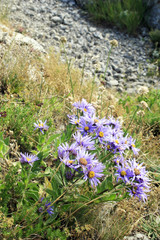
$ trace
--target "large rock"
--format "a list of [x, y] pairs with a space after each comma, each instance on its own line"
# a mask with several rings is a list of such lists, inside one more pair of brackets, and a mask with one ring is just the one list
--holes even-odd
[[145, 19], [148, 25], [151, 29], [159, 29], [160, 31], [160, 2], [155, 5], [147, 12], [146, 17]]

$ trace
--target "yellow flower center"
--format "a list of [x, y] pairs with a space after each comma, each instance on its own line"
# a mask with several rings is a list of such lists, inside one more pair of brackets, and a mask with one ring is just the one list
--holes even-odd
[[72, 164], [73, 162], [73, 160], [69, 160], [68, 163]]
[[88, 109], [84, 108], [84, 111], [87, 112], [87, 110]]
[[131, 144], [132, 147], [135, 148], [135, 144]]
[[43, 123], [39, 123], [38, 125], [39, 127], [43, 127]]
[[115, 143], [119, 144], [119, 141], [117, 140], [115, 140]]
[[95, 176], [95, 172], [94, 171], [90, 171], [88, 174], [89, 179], [90, 178], [93, 178]]
[[99, 133], [99, 137], [103, 137], [104, 135], [104, 133], [100, 131]]
[[95, 124], [96, 123], [100, 121], [97, 119], [94, 120]]
[[136, 176], [139, 175], [140, 175], [140, 171], [139, 170], [135, 168], [134, 171], [134, 172]]
[[89, 129], [89, 127], [87, 126], [83, 129], [86, 131], [90, 130]]
[[79, 162], [81, 162], [79, 163], [85, 166], [87, 165], [87, 160], [84, 158], [80, 158]]
[[31, 158], [26, 158], [28, 162], [29, 160], [30, 162]]
[[122, 172], [120, 173], [122, 177], [126, 176], [127, 175], [126, 171], [122, 170], [124, 171], [120, 171]]
[[126, 139], [125, 144], [127, 144], [127, 140]]
[[109, 146], [108, 144], [107, 149], [110, 149], [110, 145]]

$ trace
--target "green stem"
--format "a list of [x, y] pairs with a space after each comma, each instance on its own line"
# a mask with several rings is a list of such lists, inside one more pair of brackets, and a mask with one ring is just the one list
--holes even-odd
[[137, 107], [130, 122], [124, 134], [125, 137], [131, 124], [139, 108], [139, 106], [137, 106]]
[[64, 45], [63, 43], [63, 48], [65, 56], [66, 61], [68, 68], [69, 80], [70, 80], [72, 95], [74, 99], [74, 88], [72, 79], [71, 74], [70, 68], [71, 62], [68, 61], [68, 59]]
[[105, 80], [107, 70], [108, 68], [110, 57], [112, 50], [113, 46], [112, 46], [109, 51], [106, 65], [105, 71], [103, 77]]
[[84, 72], [86, 59], [86, 55], [85, 54], [84, 61], [82, 69], [82, 73], [81, 84], [82, 87], [84, 76]]
[[25, 185], [25, 187], [22, 194], [22, 198], [18, 208], [17, 211], [17, 213], [22, 205], [22, 203], [25, 197], [25, 193], [28, 186], [30, 175], [32, 167], [31, 165], [30, 168], [27, 179]]
[[92, 81], [92, 83], [91, 94], [89, 102], [91, 102], [92, 98], [93, 91], [94, 87], [95, 79], [95, 75]]

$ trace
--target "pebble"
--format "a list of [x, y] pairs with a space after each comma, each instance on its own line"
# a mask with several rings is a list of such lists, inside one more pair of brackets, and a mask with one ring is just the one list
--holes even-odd
[[[65, 46], [69, 59], [75, 58], [74, 65], [83, 68], [85, 59], [87, 75], [92, 77], [96, 74], [97, 78], [101, 75], [103, 76], [106, 69], [106, 65], [108, 60], [108, 56], [111, 46], [109, 42], [115, 38], [118, 42], [118, 47], [112, 49], [108, 66], [106, 73], [106, 87], [115, 88], [119, 91], [123, 91], [128, 90], [131, 94], [137, 90], [137, 85], [153, 87], [157, 87], [159, 80], [156, 75], [151, 78], [146, 76], [150, 64], [147, 60], [149, 59], [148, 52], [152, 47], [149, 38], [144, 34], [147, 30], [143, 28], [143, 35], [131, 36], [122, 32], [118, 31], [116, 27], [110, 28], [97, 25], [90, 21], [88, 14], [78, 7], [74, 0], [14, 0], [9, 7], [10, 11], [10, 21], [14, 24], [15, 28], [21, 25], [31, 37], [38, 41], [47, 51], [51, 45], [60, 52], [60, 39], [62, 36], [66, 38], [67, 42]], [[124, 77], [127, 81], [127, 84], [123, 81]], [[64, 60], [64, 54], [60, 57]], [[107, 77], [111, 77], [110, 81]], [[5, 0], [1, 1], [5, 3]]]

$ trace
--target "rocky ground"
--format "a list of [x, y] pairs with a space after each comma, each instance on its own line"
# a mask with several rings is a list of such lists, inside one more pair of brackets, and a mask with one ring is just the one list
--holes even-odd
[[96, 74], [97, 79], [104, 74], [109, 50], [111, 46], [109, 40], [116, 39], [119, 43], [118, 48], [113, 49], [110, 59], [110, 63], [105, 77], [106, 86], [113, 88], [121, 92], [126, 90], [130, 93], [135, 92], [138, 86], [159, 87], [158, 77], [154, 76], [147, 77], [148, 70], [155, 74], [156, 70], [154, 65], [149, 63], [148, 59], [149, 59], [148, 53], [152, 46], [145, 28], [142, 29], [141, 34], [134, 37], [119, 31], [115, 28], [110, 29], [102, 26], [97, 26], [90, 21], [88, 15], [81, 9], [77, 6], [74, 0], [8, 0], [8, 7], [11, 11], [10, 18], [14, 25], [15, 26], [23, 31], [23, 27], [27, 32], [27, 33], [40, 43], [47, 49], [49, 46], [53, 46], [58, 53], [60, 49], [60, 39], [63, 35], [67, 40], [65, 48], [69, 59], [72, 59], [72, 63], [82, 69], [85, 64], [85, 77], [87, 78]]

